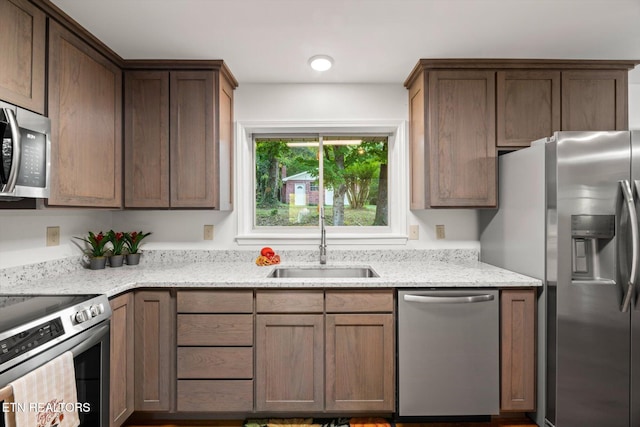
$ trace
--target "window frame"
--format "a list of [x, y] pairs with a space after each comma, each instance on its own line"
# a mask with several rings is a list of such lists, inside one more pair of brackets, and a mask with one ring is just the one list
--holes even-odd
[[[388, 174], [388, 225], [355, 227], [345, 226], [327, 226], [327, 240], [338, 244], [353, 245], [403, 245], [407, 243], [408, 186], [408, 170], [406, 121], [392, 121], [320, 122], [264, 122], [242, 121], [236, 122], [235, 143], [237, 161], [236, 192], [237, 232], [235, 240], [239, 245], [292, 244], [317, 244], [320, 238], [320, 228], [291, 226], [273, 227], [255, 227], [255, 152], [253, 140], [253, 134], [278, 134], [296, 136], [303, 134], [385, 134], [389, 134], [388, 147], [389, 165]], [[249, 178], [250, 185], [245, 184]]]

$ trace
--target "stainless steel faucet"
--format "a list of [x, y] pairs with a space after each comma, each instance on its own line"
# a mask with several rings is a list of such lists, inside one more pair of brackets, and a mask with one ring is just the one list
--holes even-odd
[[320, 250], [320, 259], [319, 257], [320, 264], [326, 264], [327, 259], [327, 255], [326, 250], [327, 250], [326, 237], [325, 223], [324, 208], [321, 208], [320, 214], [321, 224], [321, 240], [319, 248]]

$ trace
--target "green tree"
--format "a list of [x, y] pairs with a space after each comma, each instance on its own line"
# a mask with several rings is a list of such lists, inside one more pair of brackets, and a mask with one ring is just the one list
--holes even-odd
[[331, 145], [327, 144], [323, 146], [324, 158], [323, 171], [325, 187], [333, 189], [333, 220], [332, 224], [335, 226], [340, 226], [344, 225], [344, 200], [347, 189], [345, 173], [345, 159], [352, 148], [350, 146], [338, 145]]
[[257, 206], [264, 208], [277, 206], [280, 201], [280, 190], [281, 186], [280, 169], [280, 158], [290, 155], [290, 149], [284, 141], [268, 139], [266, 140], [256, 140], [256, 200]]
[[379, 170], [379, 166], [377, 162], [371, 161], [367, 161], [360, 163], [353, 163], [347, 166], [344, 171], [345, 181], [347, 188], [347, 198], [351, 209], [361, 209], [369, 202], [369, 198], [372, 182]]

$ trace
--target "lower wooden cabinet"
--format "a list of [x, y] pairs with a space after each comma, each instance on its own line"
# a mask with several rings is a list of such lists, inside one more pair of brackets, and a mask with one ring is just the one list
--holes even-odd
[[178, 380], [177, 387], [177, 410], [181, 412], [251, 412], [253, 399], [253, 380]]
[[323, 353], [324, 329], [323, 324], [324, 318], [322, 314], [297, 314], [267, 315], [257, 314], [256, 322], [256, 411], [312, 412], [324, 409]]
[[178, 412], [229, 412], [248, 413], [253, 411], [254, 377], [254, 341], [253, 290], [223, 290], [195, 291], [185, 290], [177, 292], [177, 373], [176, 406]]
[[523, 412], [535, 410], [536, 380], [535, 328], [536, 322], [536, 289], [501, 290], [500, 324], [501, 334], [501, 411], [514, 411]]
[[364, 314], [326, 314], [326, 411], [370, 411], [391, 412], [395, 411], [395, 366], [394, 359], [395, 347], [393, 314], [370, 313]]
[[135, 411], [171, 411], [174, 397], [175, 376], [174, 372], [175, 338], [175, 311], [173, 307], [170, 291], [135, 291], [135, 327], [134, 331], [135, 341]]
[[[142, 290], [121, 295], [112, 300], [110, 427], [120, 427], [134, 411], [191, 413], [196, 412], [249, 414], [254, 413], [308, 414], [315, 413], [393, 413], [395, 409], [395, 290], [333, 290], [257, 290], [237, 290], [177, 291], [175, 300], [171, 290]], [[536, 289], [502, 289], [500, 323], [501, 345], [501, 412], [527, 412], [535, 410], [535, 367]]]
[[110, 302], [112, 312], [110, 332], [110, 427], [120, 427], [134, 411], [134, 336], [132, 332], [134, 328], [134, 302], [133, 293], [127, 293], [114, 298]]
[[395, 408], [395, 338], [393, 290], [328, 290], [324, 293], [320, 291], [259, 291], [256, 296], [256, 411], [303, 412], [393, 412]]

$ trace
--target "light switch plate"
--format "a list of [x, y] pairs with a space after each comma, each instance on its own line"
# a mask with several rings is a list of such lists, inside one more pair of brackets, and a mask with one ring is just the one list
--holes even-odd
[[440, 225], [436, 225], [436, 239], [440, 240], [445, 239], [445, 226], [442, 224], [438, 224]]
[[60, 227], [58, 226], [50, 226], [52, 227], [47, 227], [46, 232], [46, 246], [58, 246], [60, 243]]
[[409, 240], [418, 240], [419, 238], [419, 226], [417, 225], [410, 225], [409, 228]]
[[204, 225], [204, 240], [213, 240], [214, 234], [214, 225]]

